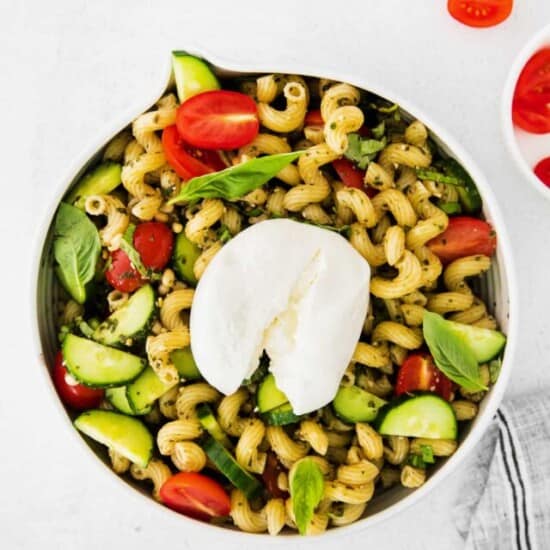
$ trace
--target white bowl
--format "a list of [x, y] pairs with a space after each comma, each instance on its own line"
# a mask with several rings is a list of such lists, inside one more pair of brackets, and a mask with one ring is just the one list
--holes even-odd
[[548, 199], [550, 199], [550, 187], [546, 186], [534, 173], [533, 169], [540, 160], [546, 157], [550, 157], [550, 133], [542, 134], [531, 134], [513, 125], [512, 117], [512, 104], [516, 83], [523, 68], [531, 56], [540, 49], [546, 46], [550, 46], [550, 25], [547, 25], [538, 32], [522, 49], [516, 58], [511, 68], [503, 91], [501, 113], [503, 130], [506, 143], [519, 169], [530, 184], [539, 192]]
[[[459, 466], [474, 448], [493, 418], [504, 393], [512, 368], [517, 335], [517, 288], [515, 280], [511, 246], [503, 218], [497, 206], [495, 198], [483, 174], [465, 150], [426, 114], [395, 93], [381, 86], [376, 86], [361, 76], [326, 70], [322, 67], [296, 61], [265, 67], [258, 63], [240, 63], [223, 59], [219, 55], [189, 47], [188, 52], [207, 59], [221, 76], [229, 76], [272, 72], [320, 76], [349, 83], [400, 104], [407, 113], [425, 123], [438, 145], [458, 159], [473, 177], [483, 199], [483, 214], [496, 230], [498, 237], [498, 246], [493, 266], [483, 284], [487, 301], [508, 339], [499, 379], [482, 402], [478, 416], [461, 435], [461, 442], [455, 454], [437, 466], [423, 486], [415, 490], [396, 487], [380, 495], [369, 504], [366, 518], [347, 526], [328, 530], [323, 537], [347, 534], [372, 526], [414, 504], [436, 487], [448, 475]], [[72, 427], [69, 415], [59, 401], [46, 366], [51, 365], [56, 349], [54, 318], [52, 304], [55, 298], [51, 252], [52, 222], [58, 204], [66, 190], [98, 159], [103, 147], [113, 136], [154, 103], [171, 84], [169, 77], [162, 86], [154, 88], [148, 99], [139, 102], [101, 135], [73, 165], [66, 178], [62, 180], [43, 218], [43, 241], [37, 244], [33, 277], [37, 301], [31, 315], [36, 321], [34, 337], [40, 369], [46, 378], [52, 393], [52, 399], [67, 422], [68, 437], [90, 447], [99, 460], [92, 460], [102, 472], [131, 490], [132, 486], [150, 499], [153, 506], [159, 506], [141, 486], [124, 481], [111, 471], [104, 446], [88, 442]], [[189, 522], [208, 530], [221, 529], [178, 514], [177, 518], [184, 525]], [[223, 528], [227, 535], [243, 541], [252, 536], [236, 530]], [[266, 540], [275, 541], [267, 535], [253, 535]], [[163, 508], [174, 519], [176, 512]], [[275, 538], [288, 541], [290, 534]]]

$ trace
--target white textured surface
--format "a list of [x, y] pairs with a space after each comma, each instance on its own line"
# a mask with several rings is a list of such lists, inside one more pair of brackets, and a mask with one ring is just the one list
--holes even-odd
[[[500, 95], [506, 74], [517, 51], [532, 34], [550, 20], [550, 4], [545, 0], [518, 0], [513, 14], [505, 24], [489, 30], [471, 30], [457, 24], [446, 13], [444, 1], [422, 0], [407, 0], [367, 0], [344, 3], [282, 1], [259, 7], [261, 2], [105, 1], [62, 0], [55, 2], [3, 0], [0, 6], [0, 65], [3, 76], [0, 97], [4, 125], [0, 140], [3, 159], [2, 185], [4, 204], [11, 212], [0, 220], [3, 242], [3, 369], [0, 414], [2, 482], [0, 493], [0, 547], [7, 549], [78, 549], [115, 548], [149, 549], [158, 547], [248, 549], [258, 547], [252, 538], [248, 544], [228, 543], [222, 536], [191, 529], [138, 496], [128, 496], [114, 477], [95, 475], [91, 455], [75, 443], [53, 402], [29, 343], [28, 307], [24, 306], [36, 223], [75, 155], [140, 93], [161, 77], [169, 50], [195, 43], [234, 59], [312, 60], [328, 69], [345, 66], [348, 73], [371, 75], [422, 108], [466, 146], [492, 183], [508, 222], [519, 273], [521, 338], [509, 392], [515, 394], [549, 383], [550, 321], [548, 315], [548, 276], [550, 265], [550, 206], [524, 181], [509, 158], [499, 130]], [[452, 521], [452, 504], [460, 495], [463, 480], [460, 469], [420, 504], [365, 532], [337, 541], [314, 540], [320, 550], [351, 544], [393, 549], [462, 548]], [[287, 548], [302, 546], [286, 543]]]

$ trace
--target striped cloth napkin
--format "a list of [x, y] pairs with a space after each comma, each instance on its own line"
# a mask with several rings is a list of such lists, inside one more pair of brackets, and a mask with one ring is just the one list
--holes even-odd
[[454, 520], [468, 550], [537, 550], [550, 549], [550, 389], [516, 397], [506, 400], [498, 411], [491, 426], [482, 439], [476, 456], [470, 461], [465, 477], [467, 481], [454, 509]]

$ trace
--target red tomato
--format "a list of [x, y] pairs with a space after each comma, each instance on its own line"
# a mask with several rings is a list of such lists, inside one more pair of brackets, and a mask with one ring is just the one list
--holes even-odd
[[110, 256], [111, 263], [105, 274], [108, 283], [114, 288], [122, 292], [133, 292], [143, 285], [145, 281], [141, 276], [137, 270], [132, 264], [127, 254], [122, 249], [116, 249]]
[[449, 400], [454, 390], [454, 385], [435, 365], [431, 356], [425, 353], [416, 353], [408, 356], [400, 367], [397, 375], [397, 379], [395, 389], [395, 394], [399, 395], [416, 391], [428, 391], [435, 392], [443, 398]]
[[323, 126], [324, 122], [321, 115], [321, 111], [317, 109], [311, 110], [307, 112], [304, 122], [304, 126]]
[[479, 219], [466, 216], [457, 216], [449, 218], [449, 223], [447, 229], [442, 233], [427, 243], [431, 251], [437, 255], [444, 265], [462, 257], [479, 254], [490, 256], [495, 252], [497, 241], [496, 234], [490, 225], [486, 222]]
[[209, 150], [216, 149], [229, 150], [243, 146], [251, 142], [259, 132], [259, 122], [256, 103], [248, 96], [238, 92], [223, 90], [215, 90], [201, 93], [192, 97], [184, 102], [178, 109], [176, 123], [179, 134], [184, 141], [196, 147]]
[[449, 12], [453, 18], [466, 25], [472, 27], [491, 27], [499, 24], [508, 18], [512, 10], [513, 4], [513, 0], [448, 0], [447, 6]]
[[332, 162], [332, 165], [336, 171], [339, 177], [346, 186], [363, 190], [370, 197], [376, 195], [378, 191], [370, 187], [364, 188], [364, 177], [365, 173], [352, 162], [345, 158], [340, 158]]
[[544, 103], [530, 100], [515, 96], [512, 105], [512, 116], [514, 124], [519, 127], [528, 132], [538, 134], [550, 133], [550, 103]]
[[53, 380], [57, 391], [63, 403], [69, 407], [76, 410], [83, 410], [98, 407], [104, 395], [103, 389], [95, 389], [87, 387], [75, 381], [69, 373], [63, 362], [62, 352], [60, 350], [56, 355], [53, 370]]
[[145, 222], [137, 225], [133, 238], [133, 242], [134, 246], [139, 253], [144, 266], [153, 270], [158, 271], [162, 270], [167, 264], [171, 258], [174, 240], [172, 231], [165, 223], [154, 222]]
[[168, 162], [180, 177], [185, 180], [202, 175], [224, 169], [225, 165], [216, 151], [208, 151], [195, 148], [185, 142], [179, 135], [176, 126], [172, 125], [164, 129], [162, 135], [162, 141], [165, 154]]
[[263, 481], [268, 491], [272, 496], [274, 498], [288, 498], [288, 493], [280, 489], [278, 485], [278, 478], [280, 473], [285, 473], [286, 471], [273, 452], [268, 452], [266, 463], [263, 473], [261, 475]]
[[534, 169], [534, 172], [539, 179], [547, 186], [550, 187], [550, 157], [546, 157], [537, 163]]
[[176, 511], [196, 519], [207, 521], [214, 517], [228, 516], [230, 509], [230, 498], [220, 484], [214, 480], [202, 474], [193, 472], [181, 472], [169, 478], [162, 486], [160, 490], [160, 499], [168, 507]]
[[536, 52], [528, 61], [525, 65], [518, 79], [514, 95], [516, 97], [534, 101], [538, 99], [545, 103], [550, 102], [550, 47], [546, 47]]

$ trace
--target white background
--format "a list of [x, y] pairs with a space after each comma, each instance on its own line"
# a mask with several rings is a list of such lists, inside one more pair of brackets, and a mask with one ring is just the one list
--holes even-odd
[[[520, 342], [508, 395], [529, 391], [549, 382], [550, 323], [548, 313], [550, 206], [521, 177], [505, 149], [500, 128], [500, 97], [507, 71], [523, 43], [550, 20], [550, 3], [546, 0], [520, 0], [509, 20], [495, 29], [471, 30], [449, 18], [443, 0], [282, 1], [276, 2], [95, 1], [67, 0], [57, 2], [2, 0], [0, 4], [0, 97], [2, 128], [0, 132], [2, 205], [9, 214], [0, 217], [2, 236], [3, 344], [0, 409], [2, 483], [0, 489], [0, 546], [4, 549], [32, 549], [161, 548], [257, 548], [257, 541], [237, 545], [203, 529], [191, 528], [139, 496], [123, 490], [113, 476], [98, 473], [91, 456], [70, 433], [53, 400], [31, 344], [28, 299], [30, 295], [29, 267], [37, 240], [36, 227], [76, 155], [143, 93], [147, 96], [162, 76], [170, 49], [202, 45], [228, 59], [273, 62], [293, 60], [373, 78], [415, 103], [461, 142], [481, 166], [493, 188], [508, 223], [517, 263], [520, 299]], [[340, 541], [315, 539], [318, 550], [344, 545], [399, 549], [462, 548], [453, 520], [453, 503], [459, 498], [465, 481], [462, 467], [419, 504], [379, 526]]]

